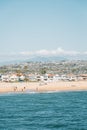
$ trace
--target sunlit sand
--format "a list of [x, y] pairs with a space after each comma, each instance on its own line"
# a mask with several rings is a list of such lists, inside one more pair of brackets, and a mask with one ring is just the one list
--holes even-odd
[[42, 84], [37, 82], [33, 83], [29, 82], [15, 83], [8, 83], [0, 82], [0, 93], [15, 92], [13, 93], [18, 92], [26, 92], [24, 93], [33, 91], [36, 92], [41, 92], [56, 91], [83, 91], [87, 90], [87, 81], [82, 81], [72, 82], [56, 81], [58, 82], [44, 83]]

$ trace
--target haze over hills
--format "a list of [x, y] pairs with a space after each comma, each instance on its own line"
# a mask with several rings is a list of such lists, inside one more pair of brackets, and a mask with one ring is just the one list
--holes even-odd
[[35, 56], [31, 58], [30, 57], [29, 61], [36, 62], [51, 62], [56, 61], [67, 60], [67, 58], [56, 56], [48, 56], [50, 57], [46, 56], [48, 57], [44, 56]]
[[48, 57], [44, 56], [33, 56], [28, 58], [16, 60], [11, 60], [7, 61], [9, 60], [0, 62], [0, 65], [4, 65], [13, 64], [25, 62], [55, 62], [65, 60], [69, 60], [67, 58], [56, 56], [48, 56], [50, 57], [46, 56]]
[[9, 60], [0, 61], [0, 65], [2, 66], [3, 65], [16, 64], [16, 63], [19, 64], [23, 62], [56, 62], [61, 61], [74, 60], [87, 60], [87, 56], [83, 56], [85, 57], [78, 55], [80, 56], [34, 56], [28, 57], [24, 56], [26, 57], [21, 57], [20, 59], [20, 57], [16, 59], [16, 57], [14, 60], [8, 59]]

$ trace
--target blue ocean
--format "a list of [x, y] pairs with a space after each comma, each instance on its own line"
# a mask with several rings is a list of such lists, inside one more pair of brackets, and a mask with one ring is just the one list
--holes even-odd
[[11, 93], [5, 94], [1, 94], [0, 97], [0, 130], [87, 130], [87, 92], [56, 92], [54, 93], [36, 93], [18, 94], [9, 94]]

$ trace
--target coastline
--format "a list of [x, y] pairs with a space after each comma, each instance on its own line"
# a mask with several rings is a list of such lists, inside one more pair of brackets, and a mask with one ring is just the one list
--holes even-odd
[[0, 82], [0, 93], [6, 93], [10, 92], [14, 93], [18, 93], [22, 92], [20, 93], [24, 92], [22, 93], [33, 92], [42, 92], [40, 93], [47, 92], [56, 92], [71, 91], [87, 91], [87, 81], [76, 81], [70, 82], [58, 81], [56, 82], [52, 82], [44, 84], [42, 84], [38, 82], [24, 82], [12, 83]]

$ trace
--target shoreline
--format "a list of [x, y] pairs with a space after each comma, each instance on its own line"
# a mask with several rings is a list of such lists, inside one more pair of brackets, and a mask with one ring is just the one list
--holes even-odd
[[55, 81], [57, 82], [52, 82], [44, 84], [38, 83], [40, 82], [35, 82], [31, 83], [31, 82], [12, 83], [0, 82], [0, 93], [30, 93], [35, 92], [39, 93], [48, 92], [66, 92], [70, 91], [68, 92], [75, 91], [87, 91], [87, 81], [74, 81], [70, 82], [66, 81], [67, 82], [61, 81]]

